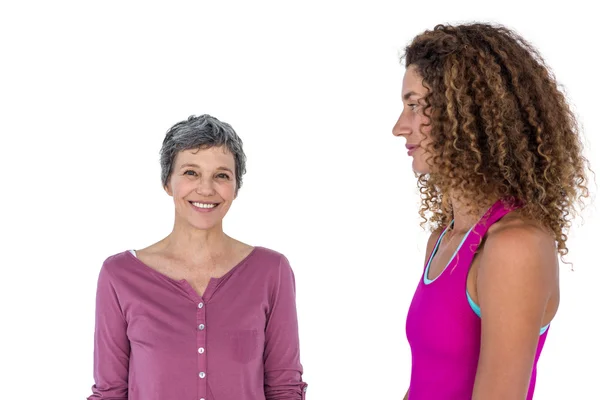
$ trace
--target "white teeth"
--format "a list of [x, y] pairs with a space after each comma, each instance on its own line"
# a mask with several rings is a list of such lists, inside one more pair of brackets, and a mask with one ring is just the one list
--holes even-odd
[[196, 202], [193, 202], [192, 204], [197, 207], [200, 208], [204, 208], [208, 209], [213, 208], [217, 205], [215, 204], [208, 204]]

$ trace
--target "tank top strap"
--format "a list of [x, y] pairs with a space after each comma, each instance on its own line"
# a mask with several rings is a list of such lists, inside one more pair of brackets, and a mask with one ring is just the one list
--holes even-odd
[[513, 199], [500, 199], [493, 204], [486, 213], [481, 219], [474, 230], [480, 230], [482, 237], [486, 233], [491, 226], [500, 219], [509, 213], [521, 207], [521, 204], [517, 201]]
[[451, 267], [452, 270], [456, 269], [460, 274], [460, 280], [464, 276], [465, 280], [475, 255], [487, 232], [492, 225], [509, 213], [521, 207], [521, 204], [516, 200], [508, 198], [509, 199], [501, 199], [495, 202], [487, 211], [475, 226], [471, 230], [467, 235], [463, 244], [458, 251]]

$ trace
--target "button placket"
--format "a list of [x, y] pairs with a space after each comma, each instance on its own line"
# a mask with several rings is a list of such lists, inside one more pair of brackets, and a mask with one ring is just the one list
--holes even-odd
[[207, 396], [207, 375], [206, 344], [206, 303], [202, 300], [197, 305], [196, 311], [197, 317], [196, 329], [197, 341], [197, 363], [198, 397], [201, 400], [206, 400]]

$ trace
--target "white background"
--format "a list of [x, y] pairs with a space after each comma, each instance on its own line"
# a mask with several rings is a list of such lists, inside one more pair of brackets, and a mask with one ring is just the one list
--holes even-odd
[[[168, 127], [192, 114], [208, 113], [233, 125], [244, 141], [249, 164], [244, 186], [225, 223], [227, 233], [251, 244], [269, 247], [287, 254], [296, 273], [302, 354], [309, 399], [401, 399], [409, 382], [410, 354], [404, 331], [405, 316], [422, 268], [426, 235], [418, 226], [416, 185], [402, 140], [392, 137], [391, 130], [401, 109], [401, 49], [417, 34], [439, 23], [478, 20], [502, 23], [517, 30], [538, 47], [566, 90], [585, 129], [587, 156], [599, 170], [597, 23], [590, 6], [573, 0], [559, 9], [544, 3], [501, 1], [491, 6], [468, 2], [369, 1], [359, 2], [176, 2], [87, 1], [7, 2], [0, 5], [0, 125], [2, 176], [1, 228], [2, 236], [1, 287], [0, 398], [5, 399], [82, 399], [91, 394], [94, 304], [97, 273], [104, 258], [117, 252], [149, 245], [169, 233], [173, 216], [172, 200], [161, 190], [158, 151]], [[575, 224], [568, 243], [574, 270], [563, 264], [561, 305], [540, 361], [536, 399], [600, 399], [600, 343], [598, 339], [598, 267], [594, 236], [598, 232], [599, 216], [592, 205]]]

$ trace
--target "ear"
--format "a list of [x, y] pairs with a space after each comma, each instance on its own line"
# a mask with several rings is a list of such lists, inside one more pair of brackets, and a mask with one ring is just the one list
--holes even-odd
[[168, 195], [172, 197], [173, 195], [172, 188], [171, 190], [170, 180], [163, 188]]

